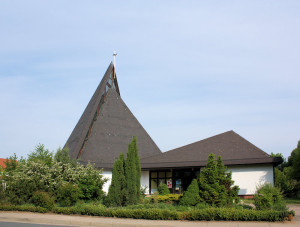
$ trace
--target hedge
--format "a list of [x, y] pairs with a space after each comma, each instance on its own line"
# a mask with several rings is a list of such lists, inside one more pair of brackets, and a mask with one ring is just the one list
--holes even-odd
[[[215, 220], [238, 221], [268, 221], [272, 222], [277, 221], [291, 220], [295, 214], [294, 211], [254, 210], [227, 208], [215, 208], [195, 209], [191, 211], [178, 211], [166, 209], [152, 208], [148, 209], [144, 208], [138, 209], [129, 209], [125, 207], [113, 208], [107, 208], [103, 206], [91, 205], [83, 205], [85, 206], [61, 207], [54, 207], [51, 211], [58, 214], [76, 214], [96, 216], [127, 218], [139, 219], [162, 220], [184, 220], [199, 221], [203, 220], [210, 221]], [[43, 213], [47, 212], [47, 209], [40, 207], [35, 207], [27, 205], [18, 206], [10, 205], [0, 205], [0, 210], [13, 211], [11, 210], [38, 212]]]
[[183, 195], [184, 194], [168, 194], [166, 195], [153, 195], [150, 197], [150, 201], [153, 202], [159, 202], [159, 203], [163, 202], [164, 203], [169, 202], [173, 203], [171, 202], [178, 202]]
[[50, 211], [46, 208], [41, 207], [37, 206], [36, 208], [36, 206], [28, 205], [0, 205], [0, 210], [5, 211], [27, 211], [31, 212], [46, 213]]

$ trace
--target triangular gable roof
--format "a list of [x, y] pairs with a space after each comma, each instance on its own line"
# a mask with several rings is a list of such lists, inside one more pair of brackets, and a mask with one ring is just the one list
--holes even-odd
[[214, 153], [216, 157], [221, 156], [225, 165], [255, 164], [264, 163], [273, 163], [280, 162], [280, 160], [272, 157], [233, 131], [229, 131], [224, 133], [175, 149], [169, 151], [152, 157], [141, 159], [141, 166], [145, 169], [150, 168], [191, 167], [200, 167], [206, 165], [209, 154]]
[[66, 144], [70, 151], [70, 155], [72, 159], [78, 159], [83, 163], [95, 163], [95, 166], [99, 168], [112, 168], [112, 167], [114, 161], [122, 151], [125, 155], [127, 153], [128, 145], [134, 135], [137, 137], [137, 142], [140, 157], [143, 158], [159, 154], [161, 154], [160, 150], [129, 109], [121, 98], [113, 64], [110, 64], [104, 76], [77, 124], [74, 129]]

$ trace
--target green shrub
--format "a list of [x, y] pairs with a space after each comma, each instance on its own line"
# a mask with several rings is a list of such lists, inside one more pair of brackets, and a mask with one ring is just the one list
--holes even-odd
[[201, 170], [198, 182], [199, 182], [199, 193], [201, 202], [206, 203], [213, 206], [221, 207], [231, 205], [235, 202], [239, 201], [238, 193], [239, 189], [238, 186], [233, 186], [234, 182], [231, 178], [231, 172], [228, 172], [226, 167], [224, 165], [221, 156], [219, 156], [217, 161], [215, 161], [215, 156], [213, 153], [209, 155], [206, 167], [201, 169]]
[[97, 216], [115, 217], [122, 218], [146, 219], [155, 220], [199, 220], [197, 221], [203, 220], [210, 221], [214, 220], [235, 221], [280, 221], [287, 220], [288, 216], [293, 215], [294, 212], [266, 210], [268, 211], [245, 210], [239, 210], [231, 208], [217, 208], [195, 209], [187, 211], [179, 211], [166, 209], [154, 208], [140, 208], [130, 209], [126, 207], [112, 208], [106, 208], [93, 206], [89, 206], [85, 208], [65, 207], [58, 207], [53, 209], [53, 213], [68, 214], [77, 214]]
[[106, 181], [101, 173], [101, 170], [96, 169], [93, 165], [89, 164], [85, 166], [70, 160], [67, 150], [59, 150], [54, 161], [53, 154], [48, 151], [43, 145], [38, 145], [35, 150], [35, 151], [30, 154], [27, 160], [23, 159], [17, 160], [17, 156], [11, 157], [11, 158], [5, 171], [2, 175], [2, 179], [6, 184], [5, 196], [9, 199], [10, 202], [17, 205], [31, 202], [34, 191], [44, 191], [57, 195], [59, 186], [64, 182], [69, 182], [73, 184], [77, 184], [83, 194], [82, 199], [87, 200], [101, 200], [104, 194], [102, 189], [103, 185]]
[[7, 199], [5, 195], [4, 183], [2, 181], [0, 177], [0, 204], [5, 204], [3, 203], [7, 202]]
[[204, 209], [212, 207], [208, 205], [209, 204], [203, 203], [199, 203], [194, 207], [197, 209]]
[[79, 177], [78, 175], [77, 183], [82, 193], [82, 199], [87, 200], [98, 200], [103, 198], [104, 194], [103, 189], [102, 191], [103, 184], [107, 181], [103, 179], [103, 177], [102, 172], [96, 169], [92, 164], [88, 163], [86, 166], [78, 165], [76, 169], [80, 171]]
[[159, 195], [166, 195], [170, 194], [170, 191], [167, 185], [163, 183], [160, 183], [158, 187], [158, 191]]
[[36, 205], [37, 206], [45, 208], [49, 210], [51, 210], [54, 206], [54, 201], [53, 197], [50, 196], [49, 193], [41, 191], [35, 191], [32, 198], [32, 203]]
[[[229, 208], [217, 208], [195, 209], [184, 211], [179, 211], [172, 209], [165, 208], [143, 207], [130, 209], [126, 207], [110, 208], [105, 208], [104, 206], [92, 205], [80, 205], [82, 206], [64, 207], [54, 207], [52, 212], [60, 214], [76, 214], [98, 216], [141, 219], [162, 220], [205, 220], [210, 221], [214, 220], [243, 221], [281, 221], [286, 220], [295, 214], [293, 211], [256, 210], [249, 210]], [[47, 212], [47, 209], [40, 207], [36, 207], [28, 205], [0, 205], [0, 210], [7, 210], [5, 211], [14, 210], [23, 211], [40, 212], [42, 213]]]
[[266, 184], [258, 188], [256, 193], [254, 196], [254, 203], [256, 207], [257, 210], [264, 210], [268, 209], [281, 210], [287, 210], [286, 205], [283, 199], [282, 193], [281, 193], [280, 189], [279, 189], [275, 187], [270, 184]]
[[151, 209], [155, 208], [160, 209], [177, 210], [177, 206], [171, 205], [173, 204], [161, 203], [152, 204], [154, 203], [150, 204], [140, 204], [127, 206], [124, 208], [129, 209]]
[[59, 202], [61, 206], [71, 206], [78, 202], [80, 198], [82, 195], [82, 193], [79, 187], [70, 183], [66, 183], [62, 184], [58, 191], [57, 197], [57, 201]]
[[105, 202], [107, 206], [121, 206], [125, 205], [126, 199], [126, 182], [124, 170], [124, 155], [122, 152], [114, 163], [113, 167], [111, 185], [110, 183], [109, 189]]
[[163, 203], [170, 203], [179, 202], [179, 201], [182, 196], [182, 194], [170, 194], [166, 195], [155, 195], [151, 196], [150, 201], [156, 203], [156, 202]]
[[188, 190], [184, 192], [183, 196], [180, 200], [179, 204], [181, 205], [188, 206], [194, 206], [199, 203], [200, 199], [199, 192], [199, 188], [198, 183], [196, 179], [194, 179], [191, 183], [187, 189]]
[[17, 205], [18, 205], [30, 202], [31, 199], [34, 191], [36, 190], [36, 184], [32, 181], [27, 178], [25, 174], [12, 173], [15, 174], [14, 179], [14, 181], [10, 179], [9, 178], [9, 182], [7, 182], [7, 187], [5, 191], [5, 193], [10, 203]]
[[46, 208], [40, 207], [34, 207], [36, 206], [26, 204], [22, 205], [11, 205], [5, 204], [7, 205], [0, 205], [0, 210], [7, 211], [27, 211], [31, 212], [46, 213], [48, 210]]

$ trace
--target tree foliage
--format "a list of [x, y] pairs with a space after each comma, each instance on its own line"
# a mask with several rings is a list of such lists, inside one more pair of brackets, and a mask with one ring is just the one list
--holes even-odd
[[128, 146], [128, 150], [126, 159], [124, 162], [124, 155], [120, 154], [119, 158], [115, 162], [113, 167], [112, 180], [106, 201], [108, 205], [114, 206], [131, 205], [138, 203], [140, 201], [141, 193], [141, 188], [140, 184], [141, 174], [140, 157], [139, 159], [136, 137], [133, 137], [132, 141]]
[[286, 167], [281, 171], [280, 169], [276, 168], [274, 168], [274, 185], [278, 188], [282, 190], [283, 194], [287, 196], [291, 196], [293, 193], [296, 185], [296, 181], [295, 180], [291, 178], [291, 174], [290, 171], [292, 170], [291, 167]]
[[54, 199], [49, 193], [41, 191], [37, 191], [33, 193], [33, 196], [31, 200], [33, 204], [35, 204], [37, 206], [46, 208], [50, 210], [54, 207], [54, 203], [55, 203]]
[[254, 196], [254, 203], [256, 207], [256, 209], [261, 210], [271, 209], [278, 210], [286, 210], [286, 205], [283, 200], [283, 196], [281, 190], [276, 187], [275, 187], [270, 184], [265, 184], [263, 185], [257, 189], [257, 191]]
[[62, 206], [71, 206], [75, 204], [83, 195], [82, 196], [82, 192], [78, 186], [79, 185], [68, 183], [70, 182], [65, 182], [59, 186], [57, 193], [57, 200], [60, 204]]
[[69, 154], [69, 149], [66, 147], [62, 149], [59, 147], [55, 155], [54, 154], [54, 159], [57, 163], [58, 162], [65, 164], [70, 163], [72, 162]]
[[131, 142], [128, 146], [127, 158], [126, 159], [125, 163], [125, 167], [126, 187], [126, 192], [127, 196], [126, 203], [128, 205], [136, 204], [137, 202], [137, 196], [136, 198], [137, 193], [137, 189], [136, 184], [137, 178], [136, 165], [135, 158], [134, 153], [135, 155], [134, 149], [132, 145], [132, 143]]
[[27, 162], [28, 161], [37, 162], [41, 162], [47, 165], [47, 166], [51, 166], [52, 165], [53, 157], [53, 153], [51, 152], [47, 149], [44, 148], [46, 147], [42, 144], [38, 144], [35, 149], [35, 151], [31, 152], [28, 156]]
[[198, 179], [193, 179], [193, 180], [187, 189], [188, 190], [184, 192], [183, 196], [180, 200], [180, 203], [178, 204], [185, 206], [193, 206], [197, 205], [200, 201], [199, 190], [199, 186], [197, 180]]
[[137, 194], [136, 192], [137, 202], [140, 200], [141, 194], [141, 169], [140, 158], [138, 153], [137, 140], [135, 136], [134, 136], [132, 141], [132, 145], [134, 152], [135, 161], [136, 173], [136, 186]]
[[158, 191], [159, 195], [166, 195], [170, 194], [170, 191], [167, 185], [163, 183], [160, 183], [158, 187]]
[[140, 201], [140, 184], [141, 170], [136, 141], [136, 137], [133, 137], [132, 142], [128, 145], [128, 149], [127, 156], [125, 163], [125, 169], [126, 189], [126, 205], [130, 205], [135, 204]]
[[69, 183], [78, 186], [82, 194], [81, 199], [88, 200], [101, 198], [104, 194], [102, 187], [106, 180], [103, 177], [100, 170], [95, 169], [93, 165], [89, 164], [86, 167], [78, 163], [74, 164], [70, 163], [64, 163], [51, 159], [53, 156], [49, 151], [44, 148], [44, 145], [38, 145], [35, 151], [30, 154], [28, 160], [17, 161], [17, 164], [13, 170], [7, 172], [2, 176], [6, 184], [6, 188], [5, 193], [12, 203], [17, 204], [21, 204], [30, 201], [35, 191], [41, 191], [50, 193], [56, 195], [63, 184]]
[[118, 159], [114, 162], [112, 174], [112, 178], [111, 185], [110, 185], [106, 201], [108, 206], [121, 206], [125, 205], [126, 199], [126, 183], [124, 169], [124, 155], [125, 154], [121, 153]]
[[[5, 169], [0, 169], [1, 171], [6, 172], [10, 172], [16, 169], [16, 168], [18, 164], [18, 160], [16, 159], [18, 159], [15, 153], [13, 154], [15, 155], [11, 156], [4, 161], [5, 167], [6, 165]], [[1, 166], [0, 168], [2, 168]]]
[[223, 164], [221, 157], [218, 157], [218, 161], [216, 163], [214, 154], [210, 154], [208, 160], [206, 167], [201, 170], [199, 178], [199, 191], [200, 201], [207, 204], [214, 206], [225, 206], [231, 204], [235, 201], [239, 199], [238, 194], [239, 189], [238, 186], [233, 186], [233, 182], [231, 179], [231, 172], [227, 172], [227, 168]]
[[273, 157], [282, 157], [283, 161], [283, 163], [277, 166], [274, 170], [274, 176], [275, 186], [280, 188], [282, 190], [283, 194], [289, 197], [294, 197], [298, 196], [300, 199], [300, 141], [298, 141], [297, 147], [293, 150], [288, 158], [287, 162], [281, 153], [276, 154], [271, 153], [272, 158]]
[[290, 157], [288, 159], [288, 165], [292, 167], [292, 169], [291, 173], [294, 179], [298, 181], [300, 181], [300, 141], [298, 141], [297, 148], [294, 149], [291, 153]]

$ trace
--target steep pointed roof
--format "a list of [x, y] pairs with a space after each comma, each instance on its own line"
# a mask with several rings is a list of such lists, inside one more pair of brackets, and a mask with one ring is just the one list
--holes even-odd
[[78, 159], [83, 163], [95, 163], [95, 166], [99, 168], [112, 168], [113, 163], [122, 151], [126, 155], [129, 143], [134, 135], [137, 137], [137, 142], [140, 157], [143, 158], [159, 154], [161, 154], [160, 150], [120, 97], [120, 93], [116, 75], [115, 75], [113, 63], [111, 63], [103, 77], [100, 83], [86, 108], [70, 136], [65, 146], [69, 148], [71, 159]]
[[155, 156], [141, 159], [141, 166], [145, 169], [150, 168], [194, 167], [205, 166], [208, 158], [209, 154], [214, 153], [216, 157], [221, 156], [225, 165], [255, 164], [270, 163], [274, 163], [274, 164], [282, 162], [282, 160], [272, 157], [233, 131], [229, 131], [182, 147], [171, 150]]

